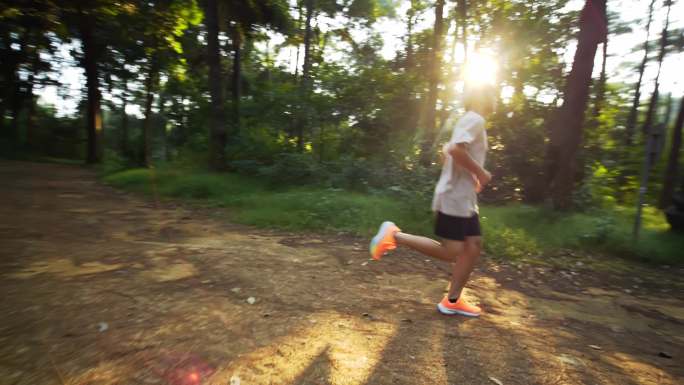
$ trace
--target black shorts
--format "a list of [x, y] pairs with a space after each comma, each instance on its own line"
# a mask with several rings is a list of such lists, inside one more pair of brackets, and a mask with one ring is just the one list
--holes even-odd
[[479, 215], [475, 214], [470, 217], [460, 217], [447, 215], [437, 211], [437, 213], [435, 224], [435, 234], [439, 237], [443, 239], [462, 241], [469, 236], [481, 236], [481, 231], [479, 219]]

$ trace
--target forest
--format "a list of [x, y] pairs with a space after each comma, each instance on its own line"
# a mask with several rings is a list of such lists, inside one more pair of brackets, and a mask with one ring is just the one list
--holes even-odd
[[[272, 218], [262, 212], [247, 223], [308, 228], [330, 227], [360, 233], [367, 228], [351, 224], [357, 219], [381, 196], [400, 203], [418, 229], [430, 220], [429, 201], [441, 167], [439, 152], [451, 129], [449, 117], [463, 114], [463, 93], [482, 82], [495, 86], [498, 97], [496, 112], [488, 121], [489, 151], [487, 164], [495, 178], [480, 196], [495, 232], [507, 234], [504, 238], [527, 238], [527, 233], [545, 231], [532, 223], [551, 216], [550, 234], [570, 225], [574, 241], [553, 246], [584, 246], [663, 261], [678, 260], [684, 211], [681, 149], [684, 103], [681, 76], [684, 31], [677, 1], [601, 1], [289, 0], [35, 1], [3, 0], [0, 15], [1, 40], [0, 153], [3, 158], [83, 162], [93, 165], [114, 185], [140, 187], [155, 172], [159, 194], [195, 199], [216, 198], [220, 206], [268, 205], [244, 199], [255, 194], [301, 192], [294, 206], [274, 204]], [[284, 222], [281, 216], [306, 211], [307, 199], [319, 199], [328, 193], [330, 205], [303, 213], [309, 220]], [[520, 242], [521, 254], [533, 253]], [[497, 254], [512, 252], [502, 244]], [[645, 232], [632, 252], [642, 226]], [[338, 214], [351, 217], [339, 223]]]
[[0, 385], [114, 385], [457, 385], [684, 385], [684, 160], [681, 156], [684, 112], [684, 0], [0, 0], [0, 377]]

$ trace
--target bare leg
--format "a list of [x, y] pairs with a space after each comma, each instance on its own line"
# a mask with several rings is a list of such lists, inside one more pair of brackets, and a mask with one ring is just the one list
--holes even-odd
[[458, 241], [445, 241], [444, 243], [440, 243], [432, 239], [401, 232], [397, 232], [394, 234], [397, 244], [405, 246], [422, 253], [428, 256], [449, 262], [455, 262], [464, 249], [464, 242]]
[[[466, 237], [465, 242], [464, 252], [460, 254], [458, 259], [453, 263], [452, 278], [448, 295], [448, 298], [456, 298], [460, 297], [462, 291], [470, 276], [475, 264], [479, 258], [482, 244], [482, 236], [476, 236], [474, 237]], [[445, 241], [446, 246], [447, 245], [452, 242], [464, 243], [455, 241]]]

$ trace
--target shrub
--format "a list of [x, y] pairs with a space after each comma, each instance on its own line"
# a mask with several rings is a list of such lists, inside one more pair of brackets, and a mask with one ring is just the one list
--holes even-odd
[[259, 168], [258, 174], [267, 179], [272, 186], [302, 185], [318, 183], [327, 180], [327, 174], [324, 168], [309, 155], [305, 154], [289, 153], [283, 153], [278, 155], [272, 165]]
[[104, 175], [108, 175], [124, 170], [130, 166], [127, 160], [116, 152], [110, 149], [104, 149], [104, 155], [103, 160], [99, 168], [101, 173]]
[[264, 167], [263, 163], [256, 160], [236, 160], [230, 162], [229, 167], [232, 170], [242, 175], [258, 175], [261, 168]]

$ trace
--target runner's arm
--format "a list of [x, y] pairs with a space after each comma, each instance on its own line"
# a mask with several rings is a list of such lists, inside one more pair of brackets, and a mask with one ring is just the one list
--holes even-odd
[[454, 143], [449, 146], [448, 152], [456, 163], [463, 167], [476, 177], [482, 188], [492, 179], [491, 173], [480, 166], [469, 154], [466, 149], [466, 143]]

